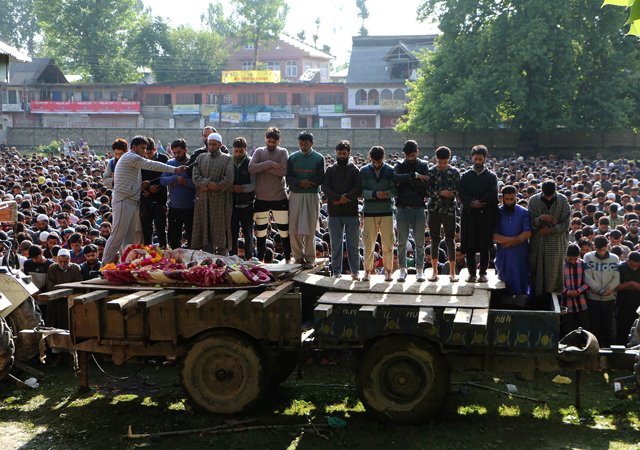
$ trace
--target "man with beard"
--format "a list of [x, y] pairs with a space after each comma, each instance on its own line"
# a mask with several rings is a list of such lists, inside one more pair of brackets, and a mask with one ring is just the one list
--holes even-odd
[[[191, 242], [193, 222], [194, 205], [196, 190], [191, 177], [188, 173], [178, 175], [174, 174], [163, 173], [160, 181], [163, 186], [167, 186], [169, 192], [168, 215], [168, 239], [169, 245], [173, 250], [182, 247], [183, 229], [186, 239], [188, 248], [191, 248]], [[169, 146], [175, 158], [170, 159], [166, 164], [176, 167], [186, 164], [188, 160], [188, 150], [186, 141], [183, 139], [176, 139]]]
[[250, 260], [253, 256], [254, 247], [253, 240], [253, 211], [255, 196], [255, 175], [249, 173], [249, 163], [250, 159], [247, 155], [247, 143], [245, 137], [238, 137], [233, 142], [234, 182], [233, 189], [233, 210], [231, 222], [232, 244], [232, 255], [238, 255], [238, 241], [240, 229], [242, 229], [244, 241], [244, 252], [243, 259]]
[[301, 263], [304, 269], [310, 269], [315, 263], [315, 232], [318, 225], [319, 209], [319, 188], [324, 180], [325, 168], [324, 157], [313, 149], [313, 134], [307, 131], [303, 131], [297, 136], [300, 150], [293, 153], [288, 159], [287, 182], [290, 188], [289, 208], [290, 216], [289, 225], [292, 253], [296, 263]]
[[[489, 254], [494, 228], [497, 218], [498, 201], [497, 182], [497, 175], [484, 166], [488, 153], [487, 148], [483, 145], [477, 145], [472, 148], [471, 155], [473, 166], [461, 176], [460, 187], [460, 196], [462, 203], [461, 232], [461, 242], [463, 251], [466, 256], [469, 275], [466, 281], [471, 283], [480, 282], [487, 282], [487, 271], [489, 260]], [[476, 259], [476, 253], [480, 253], [479, 279], [476, 279], [477, 264]]]
[[[162, 248], [166, 247], [167, 243], [166, 225], [167, 219], [167, 188], [160, 183], [160, 177], [156, 172], [149, 170], [142, 170], [142, 175], [143, 185], [140, 203], [140, 211], [144, 241], [145, 245], [149, 245], [153, 243], [154, 228], [157, 237], [158, 245]], [[149, 144], [145, 152], [145, 157], [150, 160], [160, 162], [166, 164], [168, 160], [167, 156], [158, 153], [155, 146], [155, 142], [151, 137], [147, 137]]]
[[360, 254], [358, 250], [359, 236], [358, 198], [362, 189], [362, 182], [358, 168], [350, 159], [351, 146], [349, 141], [343, 140], [336, 145], [336, 162], [327, 168], [322, 186], [322, 190], [327, 198], [331, 252], [331, 272], [336, 279], [341, 277], [343, 266], [343, 236], [345, 241], [349, 268], [353, 281], [359, 281]]
[[[187, 164], [190, 168], [189, 175], [192, 175], [192, 169], [197, 157], [204, 153], [208, 153], [208, 136], [212, 133], [218, 133], [215, 127], [209, 126], [205, 126], [202, 132], [203, 146], [194, 151], [194, 152], [190, 157]], [[221, 153], [228, 154], [228, 148], [223, 144], [220, 148]]]
[[193, 171], [193, 182], [197, 190], [194, 208], [194, 213], [192, 239], [192, 248], [204, 250], [222, 255], [226, 255], [231, 247], [231, 218], [233, 207], [232, 189], [234, 178], [233, 159], [227, 154], [221, 153], [222, 137], [217, 133], [211, 133], [208, 138], [209, 153], [200, 155], [197, 159]]
[[[540, 297], [551, 292], [561, 292], [563, 287], [563, 266], [568, 244], [568, 233], [570, 218], [570, 208], [568, 200], [564, 195], [556, 192], [556, 185], [554, 181], [548, 180], [542, 183], [542, 192], [531, 197], [528, 207], [532, 222], [532, 229], [533, 233], [530, 243], [530, 265], [532, 269], [531, 278], [531, 292], [534, 297]], [[544, 301], [543, 297], [538, 299]]]
[[425, 281], [424, 275], [425, 223], [425, 199], [428, 187], [428, 163], [418, 158], [419, 150], [417, 141], [409, 140], [404, 143], [403, 150], [405, 159], [396, 163], [394, 170], [393, 180], [397, 187], [396, 205], [397, 209], [397, 219], [398, 262], [400, 272], [398, 278], [398, 282], [405, 282], [407, 275], [407, 245], [409, 237], [409, 229], [413, 230], [413, 236], [415, 243], [415, 256], [416, 278], [419, 282]]
[[[46, 287], [47, 291], [54, 290], [56, 285], [66, 283], [77, 282], [82, 281], [82, 276], [80, 268], [77, 264], [70, 262], [70, 253], [68, 249], [60, 249], [57, 256], [57, 262], [50, 265], [47, 274], [47, 278]], [[67, 298], [49, 301], [46, 307], [45, 322], [47, 326], [64, 329], [69, 329], [68, 317]]]
[[110, 159], [107, 163], [103, 178], [103, 185], [108, 188], [112, 190], [114, 181], [113, 177], [115, 172], [115, 168], [118, 161], [121, 157], [127, 150], [127, 141], [121, 138], [117, 138], [112, 144], [112, 149], [114, 157]]
[[502, 190], [502, 205], [499, 209], [499, 220], [492, 238], [497, 245], [495, 265], [499, 279], [505, 282], [508, 293], [514, 297], [514, 301], [517, 306], [524, 307], [529, 290], [529, 255], [528, 240], [531, 235], [531, 223], [529, 213], [527, 209], [516, 204], [517, 189], [511, 185], [507, 185]]
[[99, 270], [102, 262], [98, 258], [97, 251], [97, 247], [92, 244], [88, 244], [83, 248], [83, 253], [85, 260], [80, 266], [83, 281], [95, 278], [99, 278]]
[[285, 178], [287, 170], [288, 150], [280, 146], [280, 129], [272, 127], [266, 130], [264, 147], [256, 148], [249, 164], [249, 173], [256, 175], [256, 195], [253, 218], [255, 225], [257, 240], [257, 258], [263, 261], [266, 248], [267, 230], [271, 213], [282, 241], [283, 251], [286, 262], [290, 262], [291, 252], [289, 233], [288, 197], [285, 188]]

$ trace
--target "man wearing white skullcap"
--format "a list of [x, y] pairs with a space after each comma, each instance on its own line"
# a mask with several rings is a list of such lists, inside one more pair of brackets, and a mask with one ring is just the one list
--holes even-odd
[[[79, 265], [70, 262], [70, 254], [69, 250], [63, 248], [58, 251], [57, 257], [57, 261], [49, 266], [46, 284], [46, 291], [54, 290], [57, 285], [66, 283], [82, 281], [82, 275]], [[63, 329], [69, 329], [67, 299], [62, 299], [50, 301], [46, 304], [45, 318], [45, 325]]]

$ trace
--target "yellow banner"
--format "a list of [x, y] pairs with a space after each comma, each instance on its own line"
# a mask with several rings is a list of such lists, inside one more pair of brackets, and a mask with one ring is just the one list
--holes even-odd
[[249, 70], [247, 71], [240, 70], [236, 71], [222, 71], [222, 83], [279, 83], [281, 80], [281, 75], [280, 71], [262, 70]]

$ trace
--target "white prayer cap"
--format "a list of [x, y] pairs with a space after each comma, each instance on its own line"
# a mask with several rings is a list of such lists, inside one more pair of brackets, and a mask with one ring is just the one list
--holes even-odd
[[40, 243], [41, 242], [46, 242], [49, 236], [49, 232], [45, 231], [42, 231], [39, 236]]
[[60, 257], [70, 257], [70, 251], [67, 249], [63, 249], [65, 248], [61, 249], [60, 249], [57, 256]]
[[218, 133], [212, 133], [207, 137], [208, 141], [213, 140], [215, 140], [221, 143], [223, 142], [222, 139], [221, 135]]
[[39, 221], [48, 221], [49, 219], [47, 215], [43, 214], [39, 214], [36, 220]]

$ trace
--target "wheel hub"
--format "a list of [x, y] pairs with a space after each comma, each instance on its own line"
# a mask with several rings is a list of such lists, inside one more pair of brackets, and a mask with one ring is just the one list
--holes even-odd
[[400, 403], [411, 402], [421, 395], [424, 390], [428, 388], [429, 381], [426, 376], [422, 367], [414, 361], [404, 359], [400, 360], [389, 361], [383, 371], [381, 372], [382, 376], [381, 385], [383, 390], [386, 391], [387, 395]]

